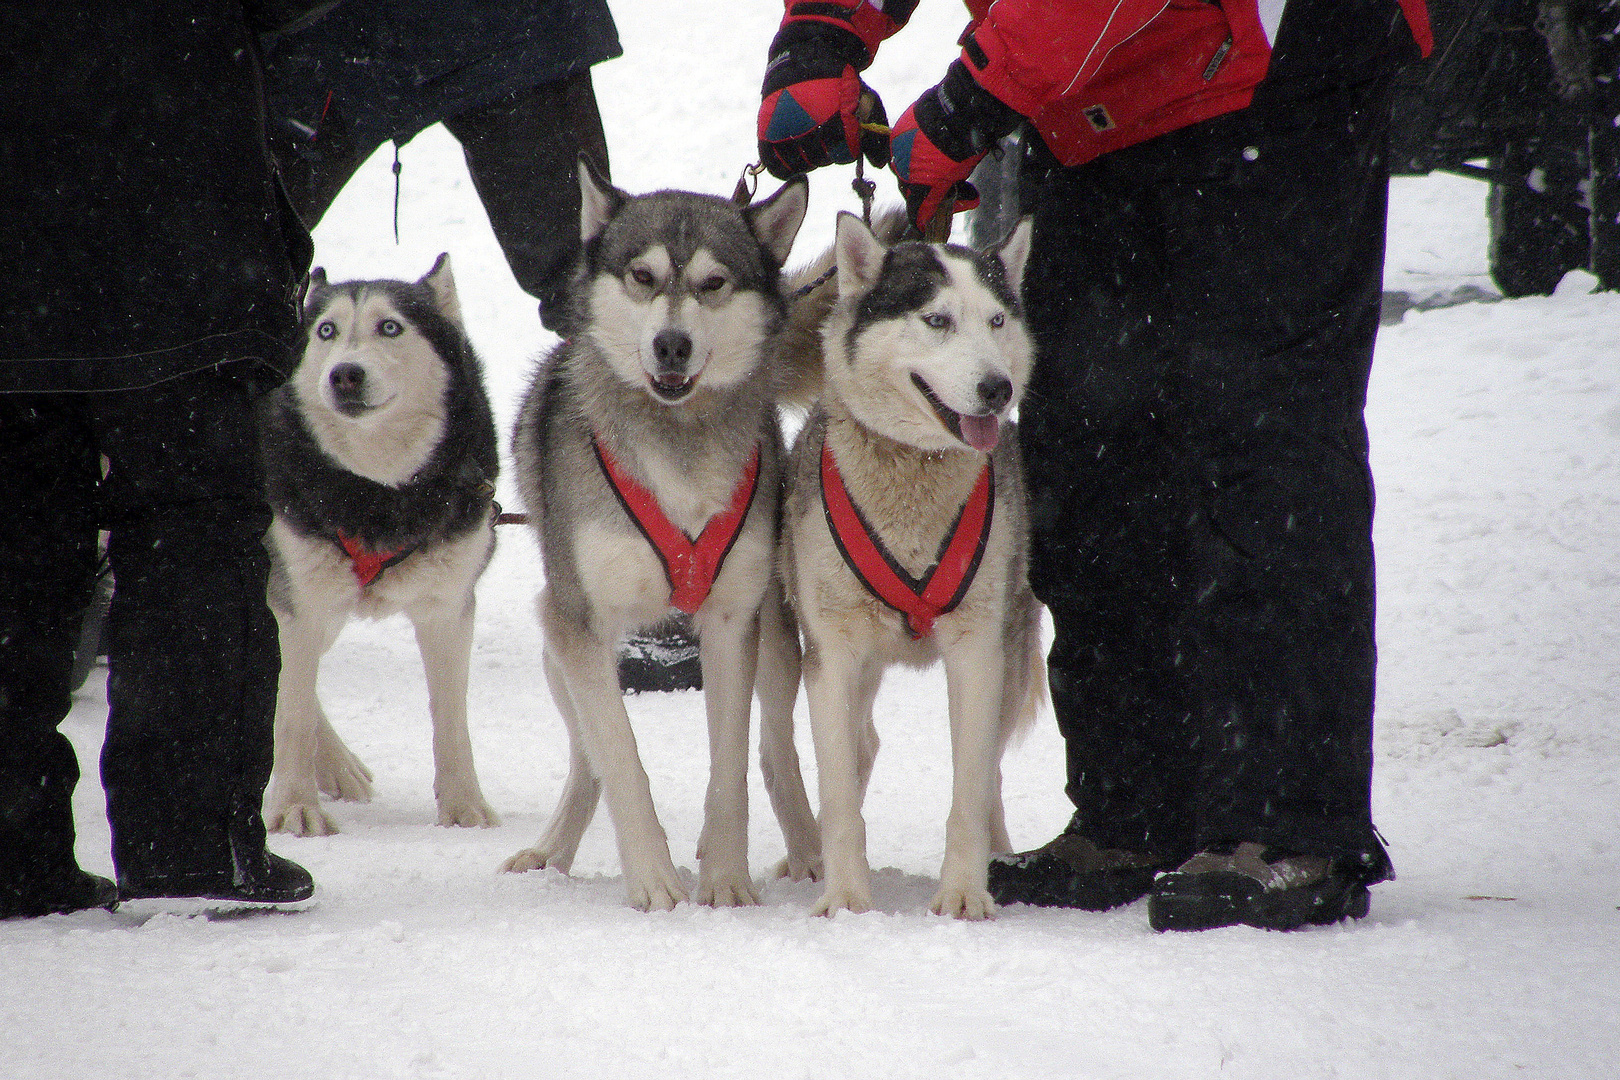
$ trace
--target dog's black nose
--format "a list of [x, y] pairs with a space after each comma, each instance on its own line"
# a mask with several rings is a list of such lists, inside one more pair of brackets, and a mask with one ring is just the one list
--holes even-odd
[[1000, 412], [1012, 398], [1013, 388], [1011, 381], [1008, 377], [999, 374], [986, 376], [979, 381], [977, 392], [987, 412]]
[[366, 376], [365, 370], [360, 364], [344, 363], [333, 367], [329, 375], [329, 380], [334, 391], [341, 396], [352, 396], [363, 392]]
[[683, 371], [692, 356], [692, 341], [688, 334], [680, 330], [666, 329], [659, 332], [653, 340], [653, 349], [659, 370]]

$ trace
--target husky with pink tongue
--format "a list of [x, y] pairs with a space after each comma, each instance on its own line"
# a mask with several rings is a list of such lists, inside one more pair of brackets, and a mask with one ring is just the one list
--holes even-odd
[[940, 717], [940, 731], [953, 747], [953, 787], [940, 885], [932, 911], [968, 919], [989, 918], [996, 908], [985, 886], [988, 858], [1010, 849], [1000, 798], [1000, 758], [1009, 739], [1045, 703], [1046, 681], [1038, 634], [1040, 608], [1026, 581], [1028, 520], [1017, 439], [1010, 420], [1032, 368], [1032, 345], [1022, 320], [1019, 292], [1030, 243], [1028, 219], [989, 252], [913, 241], [886, 246], [858, 217], [846, 213], [838, 219], [835, 247], [837, 297], [820, 329], [825, 385], [792, 450], [780, 564], [804, 640], [803, 670], [818, 768], [825, 890], [814, 910], [819, 915], [873, 907], [862, 805], [878, 744], [872, 709], [883, 671], [896, 662], [922, 668], [944, 661], [949, 715]]

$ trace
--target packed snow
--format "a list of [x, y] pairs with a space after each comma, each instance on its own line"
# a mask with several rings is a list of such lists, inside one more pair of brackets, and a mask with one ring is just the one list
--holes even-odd
[[[1380, 657], [1375, 814], [1401, 876], [1376, 888], [1367, 920], [1284, 935], [1240, 927], [1184, 936], [1152, 933], [1142, 903], [1104, 914], [1007, 907], [988, 924], [932, 916], [950, 782], [942, 673], [892, 672], [876, 706], [881, 750], [866, 804], [877, 911], [822, 920], [808, 915], [819, 885], [764, 881], [761, 907], [643, 914], [628, 907], [606, 812], [589, 829], [572, 873], [497, 874], [499, 862], [540, 835], [567, 772], [566, 735], [545, 688], [532, 598], [543, 578], [532, 535], [507, 527], [481, 587], [469, 713], [482, 788], [504, 823], [490, 830], [435, 827], [426, 691], [408, 622], [353, 623], [324, 662], [320, 692], [336, 728], [377, 775], [374, 802], [329, 806], [344, 831], [326, 838], [272, 837], [272, 848], [309, 867], [320, 887], [312, 910], [227, 919], [123, 909], [0, 924], [0, 1078], [59, 1078], [947, 1077], [958, 1078], [1607, 1078], [1620, 1075], [1620, 466], [1620, 298], [1577, 272], [1551, 297], [1413, 310], [1381, 332], [1368, 409], [1379, 498]], [[620, 0], [614, 5], [627, 55], [596, 70], [616, 182], [632, 191], [675, 186], [726, 195], [753, 157], [758, 80], [779, 7]], [[433, 128], [402, 149], [396, 245], [392, 152], [386, 147], [352, 183], [317, 231], [317, 260], [334, 277], [419, 277], [447, 249], [502, 428], [508, 428], [534, 359], [552, 342], [509, 275], [451, 137]], [[1469, 287], [1488, 293], [1483, 184], [1439, 175], [1394, 181], [1387, 286], [1420, 299]], [[700, 695], [636, 695], [628, 704], [675, 861], [692, 883], [708, 759]], [[1066, 822], [1061, 742], [1049, 714], [1005, 760], [1008, 825], [1017, 847], [1043, 844]], [[927, 4], [869, 75], [895, 116], [953, 56], [959, 7]], [[96, 765], [107, 705], [98, 668], [64, 725], [86, 770], [75, 797], [81, 865], [112, 874]], [[855, 206], [848, 167], [817, 172], [796, 261], [830, 243], [835, 209]], [[750, 856], [759, 876], [784, 852], [755, 769]], [[815, 769], [801, 697], [798, 739], [812, 793]], [[517, 509], [509, 459], [499, 498]], [[896, 201], [892, 179], [879, 177], [879, 199]]]

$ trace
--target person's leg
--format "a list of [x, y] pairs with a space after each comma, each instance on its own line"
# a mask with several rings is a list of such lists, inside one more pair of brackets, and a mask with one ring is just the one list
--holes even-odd
[[1196, 783], [1198, 858], [1156, 882], [1149, 918], [1158, 929], [1192, 929], [1242, 922], [1282, 929], [1366, 914], [1366, 886], [1389, 876], [1389, 864], [1369, 818], [1374, 667], [1373, 495], [1362, 412], [1378, 322], [1387, 188], [1388, 81], [1377, 79], [1281, 98], [1259, 95], [1248, 111], [1206, 124], [1196, 136], [1208, 171], [1165, 191], [1177, 307], [1175, 335], [1186, 344], [1164, 382], [1199, 475], [1187, 635], [1193, 645], [1187, 683], [1194, 696], [1201, 760]]
[[1018, 427], [1032, 502], [1031, 586], [1052, 615], [1055, 637], [1047, 662], [1052, 698], [1067, 754], [1067, 793], [1077, 809], [1067, 831], [1048, 847], [993, 863], [990, 888], [998, 900], [1103, 909], [1144, 895], [1156, 870], [1177, 864], [1194, 851], [1193, 785], [1197, 763], [1184, 675], [1191, 658], [1180, 628], [1187, 594], [1185, 523], [1192, 506], [1180, 447], [1158, 385], [1165, 353], [1162, 222], [1137, 172], [1104, 164], [1031, 174], [1026, 191], [1036, 215], [1035, 246], [1025, 280], [1026, 307], [1039, 354]]
[[90, 600], [97, 558], [97, 526], [94, 504], [100, 461], [89, 433], [58, 396], [0, 394], [0, 490], [6, 491], [7, 509], [0, 517], [0, 918], [40, 915], [115, 904], [118, 896], [111, 882], [81, 871], [76, 861], [71, 796], [81, 771], [70, 741], [56, 729], [70, 709], [73, 652], [84, 610]]
[[96, 395], [94, 420], [100, 444], [111, 462], [105, 486], [115, 588], [109, 618], [109, 720], [101, 764], [120, 890], [126, 896], [204, 896], [274, 903], [304, 899], [312, 889], [306, 872], [267, 853], [260, 804], [271, 766], [279, 648], [275, 621], [265, 600], [269, 560], [262, 540], [270, 520], [257, 453], [250, 382], [237, 366], [197, 373], [145, 390]]
[[541, 320], [546, 327], [562, 334], [566, 323], [563, 297], [580, 244], [580, 193], [576, 161], [583, 152], [607, 175], [608, 151], [589, 71], [516, 93], [443, 123], [463, 146], [467, 168], [518, 285], [540, 301]]

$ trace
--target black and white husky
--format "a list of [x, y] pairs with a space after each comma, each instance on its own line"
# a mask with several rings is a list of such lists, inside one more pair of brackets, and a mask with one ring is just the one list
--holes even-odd
[[1047, 692], [1038, 634], [1040, 610], [1026, 579], [1028, 527], [1018, 442], [1008, 420], [1023, 393], [1033, 358], [1018, 299], [1031, 234], [1027, 219], [989, 253], [915, 241], [886, 246], [857, 216], [842, 214], [834, 247], [837, 298], [819, 336], [825, 359], [825, 390], [795, 442], [789, 467], [780, 563], [804, 639], [803, 668], [818, 767], [825, 888], [815, 912], [866, 911], [872, 904], [861, 807], [878, 745], [872, 709], [883, 670], [896, 662], [921, 667], [944, 660], [954, 778], [941, 879], [932, 910], [975, 920], [995, 912], [985, 881], [990, 854], [1010, 850], [1000, 796], [1000, 756], [1014, 730], [1031, 719]]
[[350, 616], [382, 617], [403, 611], [413, 623], [428, 682], [439, 824], [497, 825], [476, 778], [467, 724], [466, 699], [474, 620], [474, 586], [493, 553], [492, 497], [498, 469], [497, 439], [480, 365], [463, 328], [448, 256], [441, 256], [429, 273], [415, 283], [383, 280], [329, 284], [317, 270], [305, 308], [307, 335], [300, 363], [289, 382], [268, 397], [260, 417], [272, 523], [269, 538], [273, 561], [269, 598], [280, 629], [282, 662], [275, 722], [274, 772], [263, 803], [269, 829], [314, 836], [337, 831], [319, 802], [319, 792], [361, 802], [370, 798], [372, 774], [342, 743], [322, 711], [316, 692], [318, 666]]
[[600, 796], [604, 796], [615, 828], [629, 902], [642, 909], [667, 909], [688, 898], [658, 820], [619, 687], [614, 652], [624, 636], [686, 612], [697, 633], [712, 752], [695, 899], [718, 907], [758, 902], [746, 849], [748, 733], [756, 676], [762, 709], [761, 763], [788, 849], [778, 871], [799, 879], [819, 872], [818, 841], [792, 741], [792, 709], [798, 681], [798, 654], [773, 570], [784, 450], [776, 409], [791, 374], [780, 367], [773, 343], [787, 321], [779, 274], [806, 211], [807, 185], [801, 178], [752, 206], [683, 191], [629, 196], [581, 165], [583, 252], [571, 299], [576, 333], [541, 364], [522, 404], [512, 443], [519, 487], [542, 548], [547, 583], [538, 598], [548, 684], [570, 734], [571, 767], [554, 816], [539, 842], [507, 859], [504, 870], [568, 869]]

